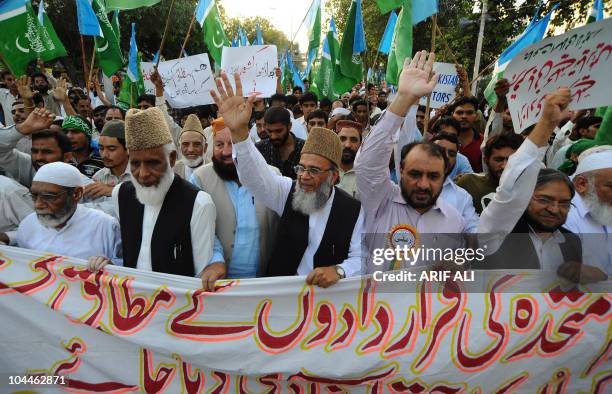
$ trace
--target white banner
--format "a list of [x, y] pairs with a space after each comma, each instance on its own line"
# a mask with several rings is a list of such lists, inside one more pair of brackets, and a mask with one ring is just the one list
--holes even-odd
[[[435, 62], [433, 69], [438, 75], [438, 82], [431, 95], [430, 102], [430, 108], [439, 108], [450, 103], [455, 97], [456, 93], [455, 89], [460, 80], [456, 70], [456, 66], [454, 64], [448, 63]], [[427, 98], [425, 95], [421, 99], [419, 104], [425, 106]]]
[[224, 47], [222, 54], [221, 70], [227, 73], [234, 89], [233, 74], [238, 73], [241, 78], [244, 96], [255, 95], [259, 97], [269, 97], [276, 93], [276, 86], [277, 80], [274, 68], [278, 67], [277, 48], [273, 45], [251, 45], [253, 46], [235, 47]]
[[515, 56], [503, 73], [510, 83], [510, 90], [507, 96], [515, 131], [520, 132], [537, 122], [541, 116], [545, 96], [561, 87], [569, 87], [572, 94], [572, 102], [569, 108], [575, 110], [612, 105], [612, 95], [610, 91], [610, 78], [612, 74], [612, 17], [574, 29], [562, 35], [547, 38], [523, 50]]
[[[164, 86], [164, 96], [172, 108], [183, 108], [214, 103], [210, 94], [210, 90], [215, 88], [215, 83], [208, 56], [204, 53], [178, 59], [164, 61], [159, 63], [159, 70]], [[141, 65], [143, 73], [143, 77], [147, 94], [155, 94], [155, 88], [150, 78], [155, 63], [148, 62], [142, 62]]]
[[[273, 278], [222, 281], [214, 294], [201, 292], [199, 279], [153, 273], [114, 266], [95, 274], [85, 270], [81, 260], [0, 246], [0, 392], [25, 391], [27, 382], [45, 383], [38, 390], [82, 392], [252, 393], [267, 392], [315, 393], [520, 392], [573, 393], [609, 391], [612, 377], [610, 358], [611, 293], [602, 292], [611, 282], [578, 289], [547, 274], [489, 271], [487, 279], [488, 293], [469, 293], [460, 285], [433, 283], [381, 283], [368, 278], [345, 279], [328, 290], [305, 285], [303, 277]], [[534, 288], [547, 288], [546, 292], [533, 292]]]

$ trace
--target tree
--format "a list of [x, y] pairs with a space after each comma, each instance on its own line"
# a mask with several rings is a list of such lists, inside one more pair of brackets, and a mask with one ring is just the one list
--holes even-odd
[[[473, 68], [479, 25], [480, 13], [474, 13], [474, 0], [439, 0], [439, 12], [437, 22], [444, 36], [444, 40], [455, 56], [447, 51], [442, 39], [438, 38], [435, 47], [439, 61], [454, 63], [454, 57], [469, 71]], [[535, 13], [538, 1], [528, 1], [516, 8], [516, 0], [488, 0], [488, 18], [485, 28], [481, 61], [481, 70], [496, 59], [501, 53], [524, 29]], [[386, 62], [386, 55], [376, 55], [378, 46], [386, 25], [388, 14], [381, 15], [375, 1], [363, 1], [363, 12], [367, 49], [365, 56], [367, 67], [372, 65], [375, 58], [380, 66]], [[593, 4], [593, 0], [566, 0], [561, 2], [552, 21], [552, 26], [565, 26], [569, 29], [584, 24], [588, 13]], [[432, 17], [414, 26], [413, 43], [413, 51], [430, 50], [431, 45]], [[350, 7], [351, 0], [327, 0], [326, 5], [327, 14], [334, 16], [341, 35], [347, 16], [346, 10]], [[550, 1], [541, 8], [540, 17], [549, 11], [555, 2]], [[612, 7], [608, 5], [606, 9], [609, 13]]]

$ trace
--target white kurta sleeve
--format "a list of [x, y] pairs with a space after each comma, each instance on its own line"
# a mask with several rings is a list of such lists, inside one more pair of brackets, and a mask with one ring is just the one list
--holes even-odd
[[209, 194], [199, 191], [197, 195], [194, 205], [191, 221], [190, 220], [191, 238], [195, 272], [197, 277], [201, 276], [203, 270], [210, 263], [213, 251], [215, 232], [216, 208]]
[[[478, 226], [478, 233], [485, 234], [506, 234], [510, 233], [526, 209], [533, 193], [539, 172], [542, 167], [541, 164], [546, 148], [540, 148], [527, 138], [516, 152], [510, 156], [508, 163], [500, 179], [499, 185], [492, 200], [482, 212]], [[490, 247], [488, 252], [493, 252]]]
[[286, 201], [292, 185], [292, 179], [281, 175], [275, 174], [255, 146], [252, 139], [248, 138], [241, 142], [233, 144], [233, 156], [239, 177], [241, 183], [252, 193], [256, 200], [261, 202], [265, 206], [276, 212], [278, 215], [282, 215]]

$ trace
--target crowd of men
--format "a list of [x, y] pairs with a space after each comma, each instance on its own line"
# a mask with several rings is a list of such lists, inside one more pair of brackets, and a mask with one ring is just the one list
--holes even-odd
[[[43, 71], [16, 79], [9, 71], [0, 72], [0, 102], [5, 126], [0, 131], [0, 240], [6, 244], [86, 259], [91, 270], [98, 270], [110, 264], [163, 273], [200, 277], [205, 290], [214, 291], [217, 279], [304, 275], [307, 283], [327, 288], [341, 279], [370, 273], [373, 249], [393, 246], [410, 234], [417, 245], [440, 246], [439, 234], [458, 234], [465, 244], [489, 244], [487, 260], [470, 266], [476, 269], [533, 269], [553, 272], [572, 282], [605, 281], [612, 272], [612, 148], [610, 140], [612, 125], [593, 115], [594, 110], [568, 112], [572, 92], [564, 87], [546, 96], [539, 123], [524, 131], [514, 129], [507, 102], [508, 82], [503, 79], [496, 84], [497, 104], [487, 109], [466, 90], [447, 106], [428, 113], [417, 102], [433, 90], [437, 80], [432, 70], [435, 55], [422, 51], [405, 63], [395, 94], [369, 83], [342, 94], [337, 100], [319, 99], [315, 93], [295, 88], [288, 96], [279, 89], [271, 98], [243, 97], [240, 77], [224, 75], [217, 79], [217, 91], [210, 91], [216, 104], [177, 113], [165, 104], [163, 81], [155, 71], [151, 77], [156, 94], [139, 96], [137, 108], [125, 110], [94, 81], [91, 93]], [[366, 234], [382, 235], [371, 243]], [[385, 269], [399, 268], [390, 263]]]

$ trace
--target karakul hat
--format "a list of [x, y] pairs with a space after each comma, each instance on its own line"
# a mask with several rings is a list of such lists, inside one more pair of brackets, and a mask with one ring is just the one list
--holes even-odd
[[145, 110], [131, 109], [127, 112], [125, 120], [125, 128], [126, 146], [128, 150], [142, 150], [159, 147], [174, 142], [163, 114], [159, 108], [155, 107], [151, 107]]
[[182, 129], [181, 134], [185, 132], [190, 131], [197, 132], [203, 135], [204, 133], [201, 123], [197, 115], [193, 114], [189, 114], [185, 121], [185, 123]]
[[327, 158], [339, 168], [342, 154], [342, 144], [337, 134], [333, 131], [326, 128], [314, 127], [310, 131], [301, 151], [301, 154], [308, 153], [318, 155]]

